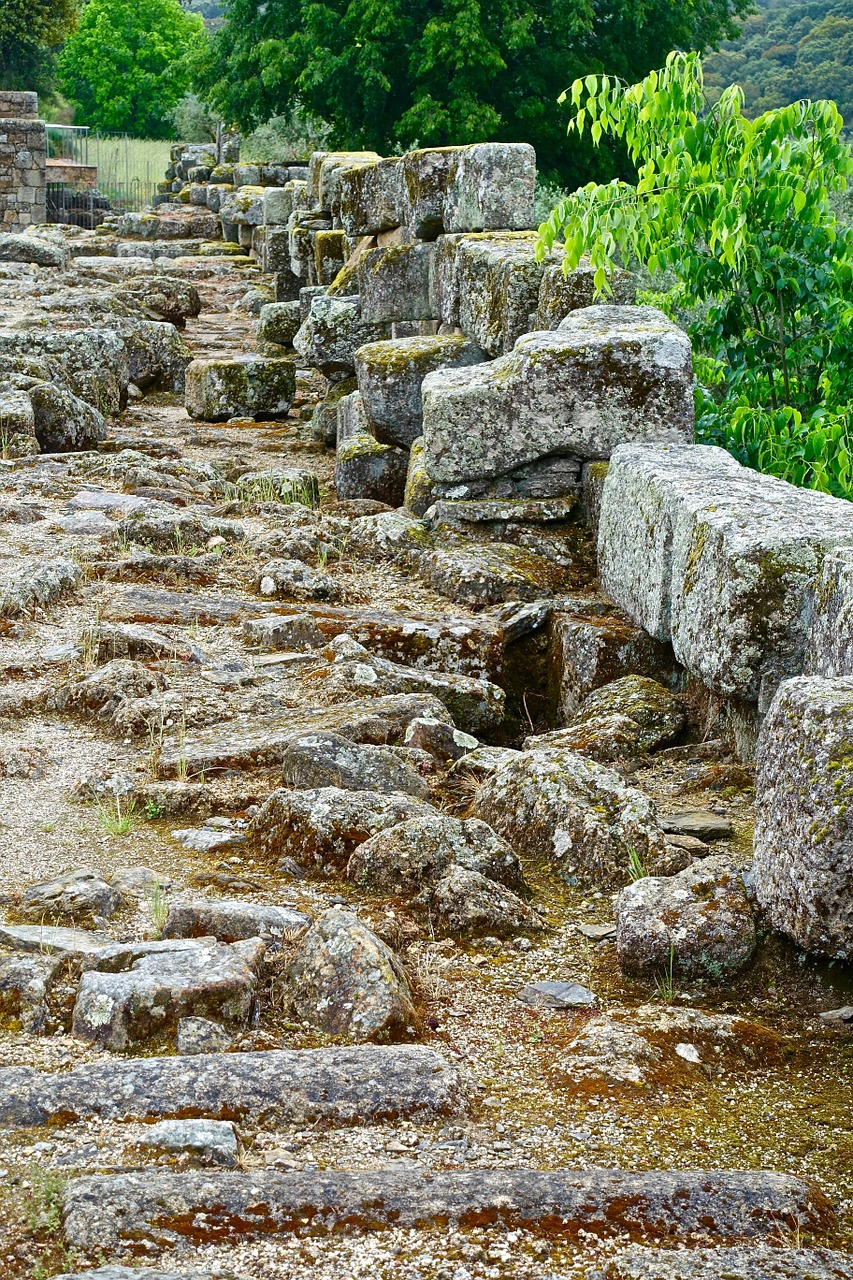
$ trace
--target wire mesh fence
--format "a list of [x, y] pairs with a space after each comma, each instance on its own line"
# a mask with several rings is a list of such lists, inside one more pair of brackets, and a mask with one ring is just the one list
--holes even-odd
[[48, 222], [69, 221], [84, 227], [96, 227], [109, 211], [138, 211], [151, 204], [170, 160], [169, 141], [132, 138], [127, 135], [97, 133], [84, 126], [47, 125], [47, 144]]

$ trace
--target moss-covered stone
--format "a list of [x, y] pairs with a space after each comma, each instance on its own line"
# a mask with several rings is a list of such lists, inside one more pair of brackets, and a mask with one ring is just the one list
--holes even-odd
[[185, 403], [190, 416], [207, 421], [223, 421], [233, 417], [274, 418], [284, 416], [290, 408], [295, 391], [295, 365], [291, 360], [246, 356], [228, 360], [195, 360], [187, 368]]

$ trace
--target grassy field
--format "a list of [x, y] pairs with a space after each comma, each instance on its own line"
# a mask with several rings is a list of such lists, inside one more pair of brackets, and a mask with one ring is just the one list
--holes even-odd
[[87, 165], [97, 165], [99, 170], [99, 187], [102, 193], [122, 203], [133, 196], [149, 199], [159, 181], [163, 181], [170, 156], [170, 142], [166, 140], [138, 139], [119, 135], [99, 135], [94, 132], [86, 136], [55, 131], [48, 128], [49, 155], [66, 157]]

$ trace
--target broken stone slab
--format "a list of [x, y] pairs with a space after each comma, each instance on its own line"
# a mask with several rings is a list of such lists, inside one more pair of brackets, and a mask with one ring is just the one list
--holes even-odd
[[56, 1074], [44, 1074], [27, 1067], [0, 1068], [0, 1124], [11, 1127], [43, 1126], [95, 1117], [105, 1120], [130, 1121], [194, 1117], [263, 1123], [373, 1124], [407, 1117], [424, 1118], [458, 1114], [467, 1110], [467, 1086], [460, 1072], [433, 1049], [420, 1046], [382, 1047], [366, 1044], [356, 1049], [344, 1047], [314, 1049], [102, 1060]]
[[604, 1280], [853, 1280], [853, 1257], [850, 1253], [818, 1248], [802, 1248], [770, 1244], [722, 1248], [656, 1249], [634, 1246], [607, 1263], [602, 1275]]
[[21, 390], [8, 389], [0, 392], [0, 420], [3, 424], [3, 456], [7, 459], [37, 455], [41, 450], [36, 436], [34, 410], [31, 398], [26, 392]]
[[163, 938], [193, 938], [212, 937], [221, 942], [229, 943], [260, 936], [270, 945], [291, 940], [311, 925], [311, 917], [294, 908], [248, 902], [241, 899], [196, 899], [170, 898], [166, 920], [162, 933]]
[[705, 842], [723, 839], [730, 839], [734, 834], [734, 827], [730, 819], [723, 815], [704, 810], [690, 810], [682, 813], [660, 816], [659, 823], [663, 831], [669, 835], [691, 837]]
[[472, 619], [446, 615], [405, 614], [366, 609], [335, 609], [306, 605], [288, 613], [280, 607], [266, 618], [246, 621], [242, 629], [247, 640], [265, 649], [308, 650], [322, 647], [342, 633], [346, 633], [372, 653], [394, 662], [421, 669], [455, 673], [501, 683], [503, 660], [503, 631], [499, 624], [487, 618]]
[[31, 385], [27, 393], [32, 407], [35, 437], [42, 452], [66, 452], [91, 449], [106, 438], [107, 432], [106, 420], [100, 411], [69, 390], [45, 381]]
[[205, 826], [200, 828], [185, 828], [171, 831], [171, 838], [186, 848], [205, 853], [209, 853], [233, 848], [245, 842], [245, 836], [241, 831], [228, 830], [224, 831]]
[[22, 925], [0, 923], [0, 945], [16, 951], [36, 952], [68, 958], [77, 958], [96, 954], [114, 944], [114, 939], [105, 933], [44, 924]]
[[344, 789], [386, 793], [410, 794], [422, 799], [428, 799], [429, 789], [423, 778], [410, 764], [391, 749], [377, 746], [357, 744], [334, 732], [300, 735], [289, 742], [282, 758], [281, 773], [284, 786], [316, 790], [328, 786]]
[[409, 795], [347, 791], [333, 786], [314, 790], [277, 789], [265, 802], [253, 822], [253, 832], [265, 859], [293, 859], [299, 864], [342, 869], [355, 848], [371, 836], [410, 819], [437, 814], [432, 806]]
[[[608, 458], [616, 447], [630, 441], [690, 441], [693, 435], [692, 362], [690, 340], [657, 309], [596, 306], [571, 313], [556, 331], [522, 335], [511, 352], [487, 364], [463, 370], [443, 370], [427, 375], [423, 384], [425, 467], [432, 480], [456, 484], [477, 478], [496, 477], [557, 453], [584, 460]], [[607, 376], [601, 371], [606, 356]]]
[[599, 574], [603, 590], [639, 625], [661, 640], [671, 639], [676, 659], [718, 694], [758, 704], [760, 714], [766, 709], [780, 681], [802, 671], [814, 588], [825, 553], [853, 543], [853, 510], [848, 502], [741, 467], [727, 452], [708, 446], [626, 445], [614, 452], [604, 485], [598, 539]]
[[158, 760], [158, 770], [163, 777], [207, 774], [227, 769], [263, 768], [280, 765], [289, 746], [295, 739], [318, 732], [332, 732], [352, 741], [378, 745], [401, 744], [408, 724], [416, 717], [426, 714], [449, 721], [447, 710], [435, 697], [427, 694], [405, 694], [361, 700], [328, 708], [303, 708], [280, 715], [255, 718], [251, 726], [237, 733], [233, 722], [194, 732], [183, 740], [167, 739]]
[[[453, 295], [458, 304], [458, 320], [442, 313], [440, 318], [446, 323], [458, 323], [463, 332], [490, 357], [500, 356], [512, 350], [518, 338], [530, 330], [530, 318], [536, 307], [545, 263], [536, 258], [537, 236], [529, 232], [502, 233], [462, 236], [457, 243], [453, 265]], [[447, 259], [439, 259], [441, 268], [447, 270]]]
[[573, 883], [580, 879], [602, 884], [624, 883], [628, 879], [629, 857], [633, 849], [646, 867], [665, 854], [665, 837], [657, 822], [655, 806], [643, 792], [626, 784], [618, 774], [564, 747], [524, 751], [488, 776], [474, 799], [474, 812], [503, 837], [521, 855], [546, 859], [562, 877]]
[[36, 1034], [44, 1033], [48, 1015], [48, 995], [64, 968], [64, 957], [54, 954], [13, 953], [7, 956], [0, 956], [0, 1022], [5, 1028]]
[[101, 618], [116, 623], [148, 623], [175, 624], [183, 626], [202, 625], [215, 625], [242, 620], [247, 616], [268, 614], [279, 607], [274, 603], [233, 596], [215, 596], [153, 588], [135, 587], [118, 591], [109, 598], [101, 613]]
[[297, 352], [305, 363], [318, 369], [324, 376], [337, 380], [344, 376], [353, 376], [355, 369], [355, 352], [365, 344], [391, 338], [391, 323], [368, 321], [362, 317], [360, 300], [356, 298], [323, 295], [312, 298], [309, 314], [294, 337], [293, 344]]
[[46, 267], [60, 268], [66, 265], [67, 253], [64, 246], [60, 240], [26, 235], [6, 234], [0, 236], [0, 262], [22, 263]]
[[396, 322], [440, 319], [431, 295], [430, 284], [435, 245], [422, 241], [370, 249], [360, 255], [358, 262], [358, 290], [361, 300], [361, 313], [365, 322]]
[[71, 1033], [78, 1038], [101, 1045], [118, 1052], [140, 1045], [174, 1044], [179, 1019], [188, 1016], [206, 1016], [235, 1031], [245, 1029], [254, 1007], [259, 968], [265, 946], [258, 938], [226, 945], [209, 938], [115, 945], [87, 959], [74, 1007]]
[[35, 330], [0, 329], [0, 356], [16, 365], [28, 362], [38, 380], [48, 376], [51, 382], [63, 388], [104, 414], [117, 413], [123, 405], [130, 379], [127, 348], [124, 339], [111, 327], [94, 326], [73, 330], [51, 328]]
[[82, 570], [75, 561], [59, 558], [17, 571], [0, 583], [0, 616], [13, 618], [32, 613], [37, 608], [44, 608], [62, 596], [76, 588], [82, 576]]
[[395, 510], [391, 511], [378, 511], [372, 514], [354, 514], [346, 551], [372, 561], [392, 560], [402, 553], [416, 553], [431, 545], [431, 538], [423, 522], [412, 518], [406, 511]]
[[538, 911], [509, 889], [477, 871], [454, 863], [434, 885], [428, 899], [428, 918], [431, 923], [434, 917], [440, 931], [459, 938], [482, 936], [508, 937], [523, 932], [539, 932], [545, 927], [545, 921]]
[[[603, 300], [596, 297], [594, 278], [595, 273], [589, 262], [583, 259], [578, 266], [566, 273], [561, 262], [546, 262], [541, 279], [536, 310], [531, 328], [535, 330], [556, 330], [571, 312], [598, 304]], [[634, 306], [637, 282], [631, 272], [616, 268], [608, 277], [613, 293], [606, 299], [609, 304], [619, 306]]]
[[83, 922], [97, 918], [108, 918], [121, 906], [123, 901], [119, 892], [90, 869], [77, 869], [28, 887], [16, 908], [17, 912], [23, 919], [40, 922]]
[[210, 422], [223, 421], [233, 417], [252, 417], [256, 419], [272, 419], [285, 416], [292, 405], [295, 389], [295, 366], [291, 360], [246, 355], [228, 359], [193, 360], [186, 369], [185, 405], [191, 417]]
[[118, 526], [118, 536], [134, 542], [143, 543], [155, 550], [166, 552], [204, 546], [211, 537], [216, 537], [228, 542], [238, 541], [246, 535], [242, 525], [234, 521], [217, 519], [188, 510], [150, 512], [138, 511], [126, 517]]
[[753, 881], [758, 899], [773, 926], [807, 951], [842, 960], [853, 959], [853, 866], [850, 805], [853, 726], [853, 678], [800, 677], [782, 683], [761, 727], [757, 759]]
[[534, 201], [536, 174], [536, 159], [533, 147], [525, 143], [488, 142], [475, 144], [461, 148], [450, 167], [443, 212], [443, 223], [447, 233], [488, 231], [497, 229], [522, 230], [535, 226]]
[[299, 559], [277, 559], [269, 562], [260, 569], [256, 587], [262, 596], [298, 600], [338, 600], [341, 594], [340, 584], [329, 575], [321, 571], [312, 569]]
[[353, 434], [338, 443], [333, 483], [339, 500], [364, 498], [382, 502], [395, 507], [402, 505], [405, 494], [406, 479], [408, 471], [408, 456], [405, 451], [392, 445], [381, 443], [367, 431]]
[[644, 876], [622, 890], [617, 903], [617, 956], [624, 972], [649, 979], [665, 972], [718, 984], [727, 980], [750, 960], [757, 944], [756, 925], [742, 875], [727, 858], [709, 857], [671, 877]]
[[410, 987], [400, 962], [391, 950], [350, 911], [330, 907], [303, 936], [283, 971], [276, 978], [277, 993], [301, 1021], [325, 1033], [354, 1042], [395, 1040], [413, 1034], [416, 1016]]
[[655, 680], [641, 675], [627, 675], [602, 686], [588, 694], [581, 705], [576, 721], [581, 728], [585, 725], [589, 728], [603, 717], [617, 715], [629, 721], [635, 727], [631, 735], [638, 751], [649, 750], [673, 738], [684, 728], [686, 717], [682, 702]]
[[155, 1151], [195, 1156], [208, 1164], [234, 1168], [238, 1159], [238, 1141], [233, 1124], [227, 1121], [203, 1119], [171, 1119], [157, 1122], [147, 1128], [144, 1135], [140, 1140], [140, 1145]]
[[676, 685], [680, 669], [668, 642], [656, 640], [606, 601], [596, 597], [578, 598], [574, 602], [556, 605], [548, 618], [548, 656], [549, 684], [552, 691], [555, 718], [558, 723], [573, 720], [589, 693], [630, 673], [656, 679], [671, 688]]
[[580, 1231], [604, 1237], [635, 1234], [679, 1240], [699, 1232], [721, 1241], [778, 1236], [780, 1223], [815, 1230], [831, 1225], [834, 1216], [826, 1198], [806, 1182], [791, 1175], [759, 1171], [577, 1171], [501, 1170], [429, 1171], [398, 1169], [386, 1171], [299, 1173], [186, 1173], [95, 1175], [74, 1180], [66, 1190], [64, 1204], [65, 1237], [68, 1245], [86, 1250], [127, 1247], [143, 1237], [150, 1246], [178, 1246], [186, 1241], [189, 1224], [223, 1242], [309, 1228], [314, 1236], [342, 1230], [496, 1225], [505, 1230], [522, 1229], [577, 1238]]
[[485, 357], [481, 350], [461, 333], [423, 337], [413, 337], [366, 344], [355, 352], [355, 371], [370, 432], [382, 443], [396, 445], [408, 449], [423, 430], [422, 382], [426, 375], [439, 369], [468, 367], [482, 363]]
[[824, 677], [853, 676], [853, 550], [839, 549], [824, 556], [814, 588], [810, 623], [808, 631], [804, 659], [803, 674]]
[[87, 643], [94, 648], [99, 662], [105, 662], [120, 658], [149, 658], [198, 663], [203, 659], [199, 648], [182, 637], [172, 637], [151, 627], [137, 624], [100, 624], [86, 634]]
[[[433, 694], [445, 705], [453, 721], [464, 731], [459, 741], [455, 736], [460, 731], [442, 722], [443, 742], [450, 750], [449, 758], [454, 758], [472, 748], [470, 739], [464, 742], [467, 733], [497, 729], [503, 720], [505, 701], [504, 691], [491, 682], [451, 672], [434, 672], [408, 666], [376, 656], [345, 632], [333, 639], [322, 654], [331, 659], [330, 664], [312, 672], [309, 678], [311, 689], [319, 689], [341, 701], [358, 693], [372, 692], [378, 695], [421, 692]], [[405, 745], [420, 745], [409, 741], [410, 725]]]
[[421, 717], [411, 722], [406, 731], [404, 739], [404, 745], [424, 751], [443, 763], [458, 760], [479, 747], [479, 741], [470, 734], [427, 717]]
[[584, 577], [582, 556], [578, 556], [578, 569], [562, 566], [528, 548], [505, 543], [501, 544], [482, 543], [460, 540], [424, 552], [417, 560], [417, 574], [438, 592], [454, 602], [476, 609], [508, 601], [527, 601], [539, 599], [546, 592], [556, 593], [578, 585], [578, 579]]
[[535, 1007], [558, 1009], [583, 1008], [595, 1007], [598, 1003], [598, 999], [591, 991], [574, 981], [569, 982], [557, 980], [543, 980], [525, 986], [518, 994], [518, 999], [523, 1003]]

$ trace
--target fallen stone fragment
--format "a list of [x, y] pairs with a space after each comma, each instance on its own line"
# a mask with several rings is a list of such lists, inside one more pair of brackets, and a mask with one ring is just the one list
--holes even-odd
[[498, 882], [520, 893], [530, 894], [518, 858], [513, 849], [484, 822], [474, 819], [466, 821], [435, 813], [428, 816], [410, 818], [373, 835], [356, 849], [347, 866], [347, 877], [353, 883], [377, 892], [409, 899], [444, 877], [454, 864]]
[[233, 417], [253, 417], [257, 419], [273, 419], [286, 415], [292, 403], [295, 390], [295, 366], [291, 360], [253, 356], [239, 356], [233, 359], [194, 360], [187, 366], [185, 400], [186, 408], [191, 417], [211, 422], [224, 421]]
[[853, 1029], [853, 1005], [848, 1005], [820, 1013], [819, 1016], [822, 1021], [828, 1025], [839, 1028], [849, 1028]]
[[518, 994], [518, 999], [523, 1003], [536, 1007], [559, 1009], [593, 1007], [597, 1005], [598, 999], [591, 991], [575, 982], [544, 980], [525, 986]]
[[209, 827], [173, 830], [171, 834], [172, 838], [185, 847], [199, 852], [206, 853], [232, 848], [245, 842], [245, 834], [236, 830], [221, 830]]
[[410, 794], [424, 800], [428, 798], [429, 789], [424, 779], [413, 767], [386, 748], [354, 743], [338, 734], [328, 732], [296, 737], [290, 741], [282, 757], [281, 776], [285, 786], [310, 789], [327, 787], [374, 792]]
[[34, 418], [34, 433], [42, 451], [48, 453], [91, 449], [106, 438], [107, 426], [103, 414], [79, 396], [50, 382], [38, 382], [31, 386], [28, 391]]
[[426, 751], [437, 759], [444, 762], [457, 760], [478, 748], [479, 741], [468, 733], [430, 718], [422, 717], [411, 722], [406, 731], [404, 742], [406, 746]]
[[95, 1175], [74, 1180], [66, 1191], [63, 1211], [67, 1244], [85, 1250], [127, 1248], [142, 1237], [148, 1245], [179, 1246], [200, 1231], [223, 1242], [309, 1228], [313, 1236], [342, 1230], [497, 1225], [503, 1230], [524, 1229], [577, 1238], [579, 1231], [605, 1237], [638, 1233], [678, 1240], [699, 1232], [723, 1241], [778, 1236], [780, 1223], [814, 1231], [831, 1225], [834, 1213], [823, 1195], [801, 1179], [781, 1173], [732, 1171], [666, 1172], [493, 1170], [439, 1171], [398, 1170], [303, 1173], [186, 1173]]
[[673, 738], [684, 726], [686, 717], [683, 704], [657, 681], [640, 675], [628, 675], [600, 687], [587, 695], [582, 704], [577, 718], [580, 723], [590, 724], [598, 717], [616, 714], [626, 717], [637, 725], [636, 744], [639, 749], [649, 750]]
[[405, 552], [418, 553], [431, 545], [431, 538], [423, 521], [414, 519], [404, 511], [385, 511], [370, 515], [364, 515], [353, 522], [346, 551], [372, 561], [390, 560]]
[[312, 569], [299, 559], [277, 559], [266, 564], [260, 571], [257, 588], [261, 596], [295, 600], [337, 600], [341, 594], [341, 587], [335, 579], [326, 573]]
[[293, 908], [248, 902], [241, 899], [195, 899], [172, 898], [169, 902], [168, 913], [162, 934], [163, 938], [190, 938], [213, 937], [219, 941], [228, 943], [260, 936], [266, 941], [273, 944], [293, 939], [311, 925], [311, 917]]
[[26, 920], [50, 922], [85, 922], [96, 917], [108, 918], [122, 905], [122, 898], [116, 888], [106, 882], [96, 873], [86, 868], [67, 872], [51, 880], [32, 885], [27, 889], [17, 907], [17, 913]]
[[82, 570], [76, 562], [60, 558], [41, 563], [37, 567], [20, 570], [0, 583], [0, 617], [18, 617], [32, 612], [38, 607], [45, 607], [77, 586], [82, 575]]
[[634, 850], [646, 866], [665, 853], [665, 838], [657, 822], [654, 805], [643, 792], [627, 785], [618, 774], [562, 747], [523, 752], [487, 777], [475, 798], [474, 811], [508, 841], [518, 853], [547, 859], [562, 877], [588, 879], [597, 883], [614, 884], [627, 881], [630, 850]]
[[199, 1017], [185, 1017], [178, 1020], [176, 1046], [178, 1055], [217, 1054], [228, 1052], [233, 1044], [234, 1036], [218, 1023]]
[[[383, 444], [400, 446], [408, 450], [423, 429], [422, 381], [427, 374], [441, 368], [460, 368], [482, 363], [484, 356], [482, 351], [462, 335], [449, 334], [399, 339], [362, 346], [355, 354], [356, 375], [371, 433]], [[415, 247], [401, 246], [401, 250]]]
[[291, 345], [301, 323], [298, 301], [267, 303], [260, 308], [257, 336], [258, 342], [276, 343], [285, 346]]
[[206, 1016], [237, 1032], [245, 1028], [254, 1007], [259, 967], [265, 948], [258, 938], [226, 945], [209, 938], [115, 945], [86, 960], [73, 1012], [72, 1035], [119, 1052], [140, 1045], [174, 1044], [179, 1019], [188, 1016]]
[[422, 579], [440, 593], [456, 603], [479, 609], [492, 604], [508, 601], [539, 599], [544, 593], [554, 593], [574, 587], [583, 576], [580, 556], [578, 568], [567, 568], [525, 548], [507, 544], [482, 544], [467, 542], [426, 551], [418, 558], [417, 571]]
[[364, 609], [325, 608], [321, 606], [302, 606], [299, 611], [286, 611], [279, 606], [273, 614], [244, 622], [243, 631], [247, 639], [266, 649], [302, 650], [321, 647], [344, 632], [377, 656], [411, 667], [455, 673], [501, 682], [503, 663], [503, 629], [487, 618], [472, 619], [439, 614], [428, 618], [423, 615]]
[[394, 953], [351, 912], [330, 907], [303, 937], [277, 982], [281, 994], [299, 1019], [323, 1032], [354, 1042], [394, 1040], [406, 1035], [416, 1016], [408, 981]]
[[67, 253], [61, 241], [57, 239], [14, 234], [3, 234], [0, 238], [0, 262], [24, 263], [47, 267], [62, 267], [66, 264]]
[[692, 810], [682, 813], [659, 817], [659, 824], [665, 833], [678, 836], [690, 836], [706, 842], [722, 839], [729, 839], [735, 834], [731, 820], [725, 816], [702, 810]]
[[594, 941], [606, 941], [615, 940], [616, 934], [616, 924], [614, 923], [596, 924], [581, 923], [576, 926], [577, 930], [584, 936]]
[[72, 958], [95, 954], [114, 944], [114, 939], [105, 933], [43, 924], [33, 925], [15, 925], [0, 923], [0, 944], [13, 950], [42, 952]]
[[429, 898], [429, 918], [435, 917], [440, 931], [454, 937], [464, 938], [482, 935], [506, 937], [523, 932], [539, 932], [545, 927], [545, 920], [533, 907], [523, 901], [511, 890], [478, 872], [454, 863], [435, 885]]
[[233, 1124], [226, 1121], [203, 1119], [176, 1119], [160, 1121], [149, 1127], [139, 1145], [152, 1149], [172, 1153], [184, 1153], [198, 1157], [205, 1163], [232, 1168], [237, 1164], [238, 1144]]
[[58, 955], [21, 953], [0, 957], [0, 1025], [37, 1035], [44, 1031], [48, 1015], [47, 1001], [50, 990], [63, 969], [63, 957]]
[[655, 1249], [634, 1246], [608, 1263], [603, 1272], [604, 1280], [853, 1280], [853, 1257], [850, 1253], [817, 1248], [808, 1249], [772, 1244], [723, 1248]]
[[670, 972], [716, 984], [726, 980], [749, 960], [756, 948], [756, 925], [742, 876], [726, 858], [709, 857], [672, 877], [643, 877], [621, 891], [617, 904], [617, 952], [621, 968], [632, 975], [650, 977]]
[[265, 857], [269, 859], [292, 858], [298, 863], [320, 868], [330, 865], [338, 869], [343, 867], [355, 848], [374, 834], [412, 818], [437, 814], [432, 806], [409, 795], [345, 790], [333, 787], [314, 790], [276, 790], [265, 802], [253, 823], [253, 832]]
[[408, 456], [405, 451], [393, 445], [381, 443], [367, 432], [359, 432], [338, 443], [334, 476], [335, 489], [339, 500], [360, 499], [372, 499], [396, 507], [403, 504], [408, 468]]
[[283, 1123], [370, 1124], [402, 1118], [451, 1115], [466, 1111], [467, 1095], [461, 1074], [432, 1049], [420, 1046], [364, 1046], [171, 1057], [103, 1060], [51, 1076], [26, 1067], [0, 1068], [0, 1123], [13, 1127], [28, 1127], [95, 1117], [105, 1120], [135, 1121], [198, 1116], [211, 1118]]
[[107, 662], [116, 658], [163, 658], [175, 661], [201, 662], [201, 653], [197, 647], [183, 638], [173, 638], [148, 626], [121, 623], [113, 625], [101, 623], [87, 634], [87, 642], [94, 647], [99, 662]]
[[212, 770], [278, 766], [290, 744], [306, 734], [333, 733], [354, 742], [365, 742], [377, 745], [401, 743], [408, 725], [414, 719], [425, 714], [449, 721], [448, 712], [436, 698], [427, 694], [406, 694], [362, 700], [328, 708], [302, 708], [277, 716], [256, 717], [251, 726], [238, 732], [233, 721], [198, 731], [182, 741], [168, 739], [158, 760], [158, 771], [163, 777], [207, 774]]
[[851, 792], [853, 716], [853, 678], [802, 677], [783, 682], [763, 723], [759, 737], [754, 846], [754, 874], [757, 897], [773, 926], [808, 951], [844, 961], [853, 958], [853, 863], [849, 796]]

